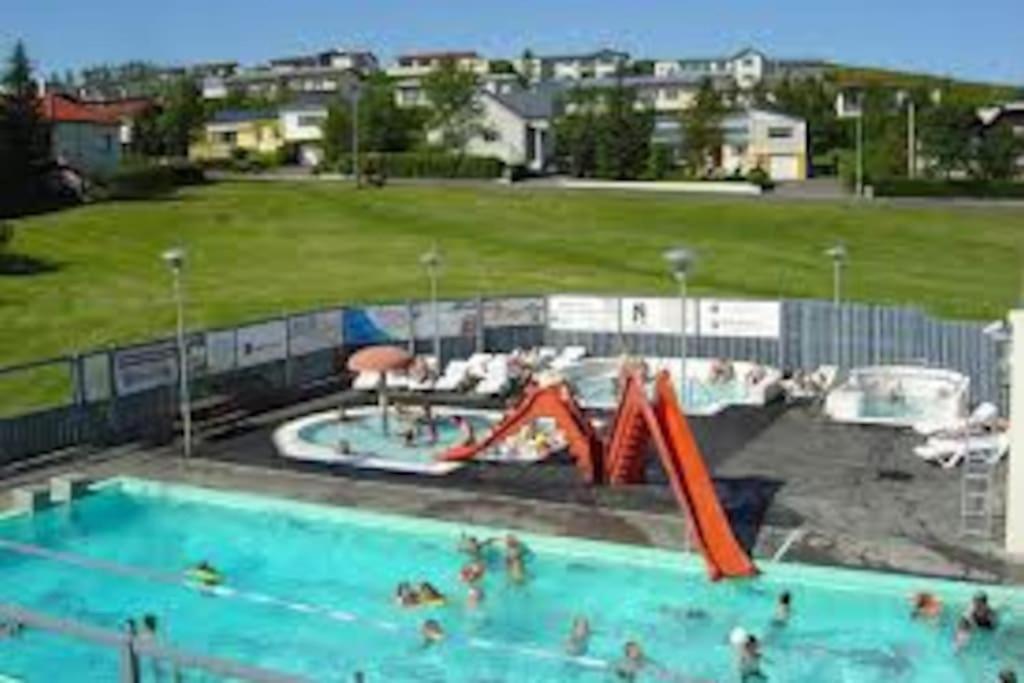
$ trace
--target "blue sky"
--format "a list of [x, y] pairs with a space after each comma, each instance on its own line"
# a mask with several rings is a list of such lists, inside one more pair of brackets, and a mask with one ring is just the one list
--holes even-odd
[[270, 57], [334, 45], [370, 47], [383, 59], [405, 50], [474, 49], [493, 56], [515, 56], [528, 46], [537, 51], [581, 50], [604, 45], [622, 47], [636, 54], [655, 57], [715, 55], [751, 45], [780, 56], [821, 57], [845, 62], [911, 69], [1024, 85], [1024, 0], [933, 0], [708, 0], [703, 3], [683, 0], [381, 0], [87, 0], [0, 0], [0, 47], [5, 53], [15, 38], [23, 37], [39, 67], [45, 71], [134, 58], [173, 63], [229, 58], [250, 64]]

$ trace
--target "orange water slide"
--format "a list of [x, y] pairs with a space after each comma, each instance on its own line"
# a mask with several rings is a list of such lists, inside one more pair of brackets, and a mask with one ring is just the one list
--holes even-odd
[[474, 444], [452, 448], [441, 457], [447, 461], [463, 461], [471, 459], [501, 442], [538, 418], [552, 418], [568, 440], [568, 448], [587, 483], [597, 483], [601, 472], [601, 445], [592, 427], [564, 384], [558, 384], [549, 387], [528, 389], [525, 397], [489, 433], [486, 437]]
[[643, 379], [636, 373], [623, 374], [619, 397], [618, 407], [607, 440], [607, 446], [604, 459], [604, 469], [605, 480], [611, 484], [629, 484], [642, 483], [645, 479], [645, 470], [648, 444], [652, 436], [652, 430], [658, 427], [653, 421], [646, 419], [644, 409], [648, 404]]
[[654, 413], [659, 426], [659, 451], [676, 497], [689, 515], [693, 539], [705, 557], [712, 580], [727, 578], [756, 576], [758, 570], [737, 539], [715, 491], [709, 471], [682, 411], [675, 391], [667, 373], [661, 372], [656, 380]]

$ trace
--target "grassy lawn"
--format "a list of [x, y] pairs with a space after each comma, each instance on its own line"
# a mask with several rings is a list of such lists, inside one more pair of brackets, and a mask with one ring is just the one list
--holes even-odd
[[195, 187], [170, 200], [103, 204], [18, 221], [14, 252], [35, 274], [0, 274], [0, 365], [164, 334], [174, 329], [169, 277], [158, 255], [179, 240], [189, 249], [188, 312], [190, 327], [224, 324], [329, 304], [425, 296], [425, 279], [415, 259], [436, 240], [446, 257], [441, 295], [570, 291], [667, 293], [673, 291], [659, 253], [674, 242], [692, 245], [704, 255], [692, 282], [696, 292], [772, 297], [829, 297], [831, 270], [821, 251], [838, 238], [851, 248], [848, 296], [863, 301], [918, 304], [949, 317], [995, 318], [1018, 299], [1024, 208], [857, 206], [841, 203], [709, 199], [567, 192], [539, 189], [404, 186], [358, 192], [344, 185], [244, 183]]

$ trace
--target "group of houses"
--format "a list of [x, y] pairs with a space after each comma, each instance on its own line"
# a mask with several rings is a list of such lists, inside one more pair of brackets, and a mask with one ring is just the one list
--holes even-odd
[[[276, 153], [286, 147], [296, 163], [313, 167], [323, 160], [323, 127], [331, 103], [352, 104], [358, 98], [362, 81], [371, 74], [385, 73], [393, 85], [396, 103], [400, 107], [429, 106], [423, 79], [447, 62], [476, 75], [479, 85], [477, 96], [483, 118], [479, 133], [467, 142], [467, 153], [495, 157], [509, 165], [540, 173], [552, 171], [556, 145], [555, 123], [572, 91], [618, 86], [634, 92], [636, 105], [654, 113], [653, 141], [679, 151], [683, 145], [682, 114], [693, 105], [703, 83], [709, 82], [730, 101], [730, 113], [721, 120], [723, 147], [714, 157], [721, 175], [763, 170], [775, 181], [800, 180], [810, 175], [807, 122], [785, 112], [756, 106], [755, 93], [769, 92], [784, 79], [820, 78], [831, 66], [823, 60], [775, 59], [751, 48], [718, 57], [635, 61], [627, 52], [605, 49], [579, 54], [535, 55], [528, 53], [517, 59], [495, 61], [470, 50], [402, 54], [386, 67], [369, 51], [335, 49], [276, 59], [248, 68], [233, 62], [218, 62], [168, 69], [165, 78], [188, 76], [197, 82], [205, 100], [222, 101], [234, 94], [257, 96], [283, 103], [271, 109], [218, 109], [190, 149], [190, 155], [198, 159], [227, 158], [240, 153]], [[92, 127], [78, 126], [79, 141], [62, 145], [62, 156], [85, 166], [84, 170], [110, 167], [122, 146], [105, 143], [115, 138], [125, 145], [131, 133], [127, 122], [137, 100], [87, 104], [85, 100], [111, 96], [109, 82], [101, 93], [90, 91], [87, 83], [79, 91], [80, 100], [67, 96], [57, 115]], [[1021, 105], [1009, 105], [978, 114], [982, 125], [1019, 114]], [[836, 106], [842, 116], [846, 100], [840, 94]]]

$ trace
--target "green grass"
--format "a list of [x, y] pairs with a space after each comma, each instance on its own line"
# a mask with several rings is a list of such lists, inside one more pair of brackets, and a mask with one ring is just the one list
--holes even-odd
[[169, 276], [159, 257], [162, 250], [180, 241], [189, 249], [188, 314], [190, 327], [221, 325], [317, 306], [424, 296], [427, 287], [416, 257], [436, 240], [446, 257], [441, 295], [570, 291], [667, 293], [673, 290], [659, 255], [666, 246], [681, 242], [695, 247], [704, 255], [692, 281], [696, 292], [767, 297], [829, 297], [831, 270], [821, 251], [838, 238], [850, 247], [849, 295], [857, 300], [920, 305], [949, 317], [995, 318], [1018, 300], [1024, 208], [919, 207], [837, 203], [682, 198], [665, 196], [577, 193], [538, 189], [404, 186], [358, 192], [340, 184], [242, 183], [192, 188], [172, 200], [102, 204], [17, 221], [14, 253], [53, 267], [33, 275], [0, 275], [0, 365], [168, 334], [174, 325]]

